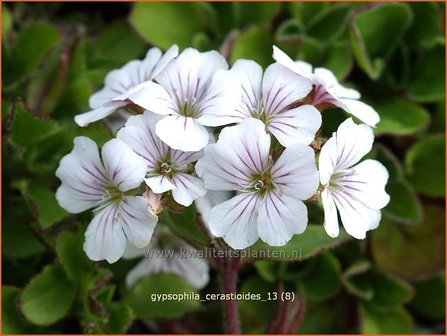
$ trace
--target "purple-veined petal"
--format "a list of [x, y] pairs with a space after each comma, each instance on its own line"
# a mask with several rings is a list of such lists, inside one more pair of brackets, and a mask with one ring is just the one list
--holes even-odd
[[299, 200], [283, 194], [276, 190], [273, 190], [266, 193], [263, 199], [259, 202], [258, 227], [258, 233], [260, 238], [271, 246], [283, 246], [291, 239], [293, 235], [302, 233], [306, 228], [308, 220], [307, 215], [307, 209], [303, 202]]
[[138, 79], [138, 83], [142, 83], [149, 80], [153, 79], [152, 73], [153, 74], [154, 69], [157, 65], [161, 59], [162, 55], [162, 53], [160, 49], [156, 48], [150, 48], [146, 54], [145, 58], [142, 60], [140, 65], [137, 70], [138, 70], [136, 76]]
[[81, 127], [87, 127], [90, 123], [98, 121], [107, 117], [114, 113], [117, 110], [122, 107], [128, 104], [124, 102], [115, 102], [113, 104], [95, 109], [91, 111], [83, 113], [76, 115], [74, 119], [77, 124]]
[[104, 87], [104, 88], [97, 92], [96, 92], [90, 96], [89, 100], [89, 104], [90, 108], [94, 109], [98, 109], [102, 107], [107, 102], [120, 94], [120, 93], [117, 92], [107, 87]]
[[142, 183], [147, 171], [146, 164], [142, 158], [132, 151], [130, 147], [121, 140], [117, 139], [113, 139], [104, 144], [102, 151], [102, 158], [108, 176], [113, 183], [120, 191], [124, 192], [136, 188]]
[[114, 202], [96, 212], [86, 231], [85, 235], [84, 250], [89, 258], [95, 261], [106, 260], [110, 263], [116, 262], [123, 254], [126, 243], [126, 238], [119, 221], [119, 204]]
[[183, 151], [199, 151], [207, 145], [209, 141], [209, 137], [208, 132], [205, 127], [200, 124], [196, 119], [190, 117], [176, 116], [168, 116], [158, 122], [156, 126], [156, 133], [160, 138], [164, 142], [172, 148]]
[[74, 147], [72, 152], [63, 157], [56, 172], [56, 176], [61, 180], [62, 184], [57, 191], [56, 197], [61, 207], [72, 213], [79, 213], [95, 206], [102, 201], [107, 196], [105, 187], [110, 183], [100, 159], [98, 148], [95, 142], [88, 138], [82, 136], [74, 138]]
[[216, 144], [208, 145], [205, 149], [204, 157], [200, 159], [196, 165], [196, 171], [204, 180], [206, 188], [212, 190], [238, 190], [245, 189], [252, 181], [252, 175], [255, 173], [261, 173], [267, 168], [270, 145], [270, 136], [266, 133], [264, 124], [259, 120], [251, 118], [236, 126], [228, 127], [223, 129]]
[[259, 201], [257, 194], [253, 193], [244, 193], [234, 197], [229, 200], [217, 205], [211, 209], [209, 217], [209, 224], [211, 233], [217, 237], [222, 237], [228, 245], [235, 249], [243, 249], [255, 243], [258, 238], [257, 224]]
[[209, 213], [213, 207], [230, 199], [232, 195], [232, 193], [228, 191], [214, 190], [208, 190], [205, 196], [199, 198], [195, 200], [196, 208], [198, 212], [199, 212], [201, 216], [203, 221], [208, 228], [209, 226]]
[[150, 241], [156, 224], [158, 220], [158, 217], [152, 214], [149, 210], [147, 202], [145, 198], [141, 196], [132, 196], [128, 197], [123, 197], [120, 203], [119, 210], [119, 215], [120, 223], [129, 242], [136, 247], [141, 248], [146, 247]]
[[150, 78], [151, 80], [155, 78], [157, 76], [163, 71], [164, 71], [168, 64], [174, 59], [178, 56], [179, 50], [178, 45], [174, 45], [169, 48], [159, 60], [152, 72], [151, 71]]
[[287, 68], [293, 72], [301, 76], [306, 78], [310, 78], [310, 75], [312, 71], [312, 69], [310, 69], [310, 73], [307, 68], [302, 67], [299, 63], [295, 62], [285, 53], [282, 50], [275, 46], [273, 46], [273, 56], [274, 60], [283, 66]]
[[155, 132], [155, 126], [158, 121], [161, 120], [161, 117], [146, 110], [143, 115], [133, 116], [127, 121], [126, 126], [119, 131], [117, 135], [117, 138], [123, 141], [132, 148], [132, 150], [144, 159], [147, 165], [147, 171], [150, 171], [157, 167], [160, 162], [168, 159], [168, 154], [169, 150], [168, 146], [161, 141]]
[[196, 177], [182, 173], [174, 175], [171, 181], [175, 187], [172, 191], [172, 195], [175, 201], [180, 204], [186, 206], [191, 205], [193, 201], [200, 197], [203, 197], [206, 193], [202, 180]]
[[157, 175], [149, 177], [144, 179], [145, 183], [149, 186], [154, 193], [159, 194], [166, 192], [175, 188], [175, 185], [171, 182], [170, 178], [165, 175]]
[[324, 213], [324, 227], [328, 235], [333, 238], [337, 237], [339, 234], [339, 224], [337, 214], [337, 209], [331, 194], [326, 188], [321, 193], [321, 197], [323, 205]]
[[390, 197], [385, 191], [385, 186], [388, 180], [389, 174], [385, 167], [379, 162], [375, 160], [365, 160], [347, 171], [335, 179], [334, 183], [343, 187], [344, 191], [352, 195], [352, 197], [363, 203], [368, 207], [376, 210], [384, 208], [389, 203]]
[[314, 195], [317, 190], [319, 183], [318, 171], [315, 165], [314, 152], [310, 147], [299, 144], [294, 144], [287, 147], [272, 167], [272, 179], [274, 183], [280, 190], [282, 192], [290, 196], [304, 201]]
[[310, 80], [291, 71], [278, 63], [274, 63], [267, 68], [264, 74], [262, 86], [262, 96], [263, 106], [267, 115], [274, 115], [284, 110], [287, 106], [308, 95], [312, 89], [312, 84]]
[[277, 114], [272, 118], [268, 125], [268, 129], [277, 139], [282, 145], [286, 147], [292, 144], [297, 143], [308, 145], [313, 141], [316, 133], [320, 127], [322, 121], [320, 112], [314, 107], [310, 105], [302, 105], [302, 106]]
[[336, 77], [333, 72], [328, 69], [324, 68], [316, 68], [314, 71], [315, 75], [323, 82], [328, 92], [332, 95], [338, 99], [342, 98], [359, 99], [361, 96], [359, 92], [353, 89], [342, 86], [338, 81]]
[[337, 143], [336, 136], [332, 136], [329, 140], [328, 139], [321, 149], [319, 157], [319, 167], [320, 181], [322, 185], [327, 185], [329, 182], [331, 177], [334, 172], [336, 165], [337, 167], [338, 158]]
[[347, 192], [335, 190], [330, 192], [340, 215], [341, 219], [346, 232], [355, 238], [360, 239], [365, 239], [367, 231], [375, 229], [379, 224], [381, 218], [381, 214], [380, 210], [371, 209]]
[[341, 104], [340, 107], [345, 109], [349, 113], [371, 127], [375, 127], [380, 120], [379, 114], [370, 106], [360, 101], [352, 99], [340, 99]]
[[196, 161], [202, 157], [204, 152], [202, 150], [194, 152], [185, 152], [177, 150], [172, 150], [171, 148], [171, 159], [173, 164], [177, 167], [184, 167], [187, 165]]

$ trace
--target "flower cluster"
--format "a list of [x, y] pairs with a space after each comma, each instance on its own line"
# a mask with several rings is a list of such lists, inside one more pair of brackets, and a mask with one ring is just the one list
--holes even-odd
[[[389, 176], [384, 166], [374, 160], [359, 161], [371, 150], [374, 137], [372, 129], [380, 119], [373, 108], [360, 101], [360, 92], [341, 85], [331, 71], [299, 61], [295, 62], [277, 47], [273, 47], [274, 63], [264, 69], [252, 60], [239, 60], [230, 68], [223, 56], [216, 51], [202, 52], [188, 48], [179, 53], [178, 46], [173, 46], [164, 54], [157, 48], [150, 49], [144, 60], [134, 60], [107, 75], [103, 89], [93, 95], [90, 100], [91, 111], [76, 116], [75, 121], [81, 127], [100, 120], [110, 123], [113, 119], [116, 136], [102, 147], [101, 154], [93, 141], [84, 137], [75, 138], [73, 151], [62, 159], [56, 174], [62, 183], [56, 195], [61, 206], [74, 214], [93, 208], [93, 218], [86, 231], [84, 248], [90, 259], [114, 262], [130, 250], [139, 251], [157, 246], [154, 230], [160, 213], [166, 206], [178, 211], [195, 203], [210, 234], [222, 238], [233, 249], [243, 249], [255, 243], [259, 238], [271, 246], [285, 245], [294, 235], [305, 231], [308, 221], [306, 201], [321, 202], [325, 216], [324, 228], [331, 237], [339, 235], [338, 213], [346, 231], [355, 238], [363, 239], [367, 231], [378, 227], [382, 209], [390, 200], [384, 189]], [[325, 141], [318, 136], [322, 126], [321, 111], [330, 105], [341, 108], [358, 120], [346, 119], [320, 149], [316, 144]], [[146, 260], [130, 277], [129, 284], [142, 275], [165, 267]], [[200, 262], [193, 267], [200, 267], [206, 275], [208, 269]], [[208, 280], [204, 277], [198, 288]]]

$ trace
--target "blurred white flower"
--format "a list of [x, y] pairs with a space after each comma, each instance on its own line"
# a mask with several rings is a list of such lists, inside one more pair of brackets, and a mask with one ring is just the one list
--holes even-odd
[[116, 111], [128, 105], [132, 101], [132, 97], [136, 94], [158, 75], [178, 54], [178, 47], [174, 45], [164, 54], [157, 48], [152, 48], [148, 51], [144, 60], [134, 60], [129, 62], [119, 69], [110, 71], [105, 78], [104, 88], [94, 94], [90, 97], [89, 106], [94, 110], [80, 114], [75, 117], [75, 121], [79, 126], [83, 127], [93, 122], [106, 118]]
[[229, 191], [215, 190], [208, 190], [205, 196], [199, 198], [195, 201], [196, 209], [200, 214], [203, 221], [207, 228], [209, 229], [209, 216], [210, 212], [213, 207], [230, 199], [233, 193]]
[[144, 256], [143, 260], [130, 270], [126, 276], [126, 284], [129, 288], [135, 284], [139, 279], [152, 274], [161, 273], [172, 273], [184, 278], [196, 289], [201, 289], [207, 285], [209, 281], [209, 266], [205, 259], [199, 257], [196, 250], [183, 240], [175, 236], [166, 230], [160, 230], [155, 233], [149, 246], [145, 248], [136, 248], [128, 243], [122, 259], [133, 259]]
[[121, 140], [113, 139], [107, 142], [102, 149], [102, 163], [97, 145], [87, 137], [76, 137], [74, 141], [74, 149], [62, 159], [56, 173], [62, 184], [57, 190], [56, 197], [61, 207], [72, 213], [79, 213], [94, 207], [94, 217], [90, 223], [85, 234], [84, 249], [89, 258], [96, 261], [105, 259], [110, 263], [117, 261], [123, 254], [126, 244], [126, 237], [134, 246], [142, 248], [148, 245], [158, 218], [149, 211], [145, 198], [138, 196], [126, 196], [125, 192], [137, 188], [142, 182], [146, 171], [144, 161], [125, 144]]
[[264, 124], [259, 120], [251, 118], [236, 126], [228, 127], [223, 129], [216, 144], [208, 145], [205, 149], [204, 157], [199, 160], [196, 166], [196, 170], [199, 176], [203, 178], [206, 188], [212, 190], [237, 190], [238, 195], [212, 208], [208, 218], [210, 229], [213, 235], [221, 237], [232, 247], [236, 249], [243, 249], [253, 244], [259, 237], [268, 244], [274, 246], [280, 246], [286, 244], [294, 234], [302, 233], [307, 225], [307, 209], [302, 201], [308, 199], [316, 192], [318, 185], [318, 172], [315, 165], [313, 150], [309, 147], [298, 143], [288, 146], [274, 164], [269, 157], [271, 137], [266, 133]]
[[154, 193], [160, 194], [170, 190], [175, 201], [180, 204], [186, 206], [191, 205], [194, 200], [205, 195], [206, 191], [203, 185], [203, 181], [197, 177], [191, 175], [190, 173], [194, 171], [192, 163], [196, 161], [203, 155], [203, 151], [195, 152], [184, 152], [169, 148], [165, 143], [160, 140], [156, 134], [156, 125], [163, 117], [147, 111], [143, 115], [139, 115], [130, 117], [125, 126], [117, 133], [117, 138], [125, 142], [136, 153], [145, 161], [145, 181]]
[[343, 87], [338, 81], [334, 74], [330, 70], [323, 68], [315, 68], [312, 72], [312, 65], [302, 61], [294, 61], [287, 55], [277, 47], [273, 45], [273, 58], [279, 63], [296, 73], [311, 80], [314, 86], [314, 93], [312, 105], [317, 106], [324, 106], [331, 105], [339, 107], [365, 123], [373, 127], [381, 120], [378, 113], [370, 106], [358, 100], [362, 97], [359, 92], [353, 89]]
[[233, 110], [229, 108], [220, 111], [224, 114], [211, 114], [204, 117], [209, 125], [218, 126], [230, 123], [239, 123], [248, 118], [253, 117], [263, 121], [268, 132], [274, 135], [284, 147], [294, 143], [309, 144], [313, 141], [315, 135], [321, 124], [321, 113], [312, 105], [303, 105], [296, 107], [290, 105], [307, 96], [312, 89], [312, 84], [309, 79], [298, 75], [277, 63], [270, 65], [263, 74], [262, 66], [253, 61], [247, 60], [238, 60], [230, 71], [239, 82], [241, 88], [242, 100], [239, 106]]
[[156, 133], [166, 144], [175, 149], [185, 151], [199, 151], [208, 144], [209, 140], [208, 130], [203, 126], [214, 126], [207, 122], [207, 115], [222, 115], [224, 111], [234, 109], [240, 102], [240, 91], [233, 77], [226, 70], [228, 65], [223, 57], [217, 51], [212, 51], [201, 53], [194, 49], [187, 48], [154, 79], [161, 85], [154, 84], [145, 88], [139, 95], [132, 98], [134, 103], [150, 111], [165, 116], [156, 124]]
[[325, 187], [321, 194], [325, 216], [325, 222], [324, 226], [328, 234], [333, 238], [339, 235], [339, 225], [337, 215], [337, 208], [347, 233], [358, 239], [365, 239], [366, 231], [374, 229], [379, 225], [381, 214], [380, 210], [388, 204], [390, 197], [385, 191], [385, 186], [388, 180], [388, 171], [380, 162], [368, 159], [356, 165], [371, 149], [374, 140], [374, 136], [371, 128], [365, 124], [357, 125], [350, 118], [343, 122], [338, 129], [322, 148], [320, 153], [319, 162], [320, 178], [321, 184]]

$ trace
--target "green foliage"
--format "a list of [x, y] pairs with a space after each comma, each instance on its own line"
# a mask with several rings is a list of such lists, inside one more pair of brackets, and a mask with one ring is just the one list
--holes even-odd
[[[386, 187], [391, 202], [382, 210], [381, 224], [362, 241], [353, 240], [341, 229], [339, 238], [330, 238], [323, 229], [323, 214], [320, 204], [309, 204], [309, 226], [304, 234], [294, 236], [286, 246], [270, 248], [260, 240], [250, 249], [250, 258], [243, 258], [237, 291], [262, 294], [275, 291], [280, 282], [286, 290], [306, 299], [306, 310], [297, 332], [306, 334], [393, 333], [444, 333], [438, 326], [443, 325], [445, 316], [445, 240], [445, 57], [444, 4], [431, 2], [387, 3], [273, 2], [223, 2], [201, 3], [157, 2], [109, 4], [110, 10], [97, 4], [88, 8], [36, 3], [2, 4], [2, 63], [3, 187], [2, 333], [44, 334], [83, 333], [111, 334], [172, 332], [166, 326], [185, 323], [194, 332], [209, 333], [224, 332], [221, 323], [221, 302], [174, 301], [152, 302], [150, 294], [199, 293], [177, 275], [163, 273], [146, 276], [130, 288], [126, 287], [125, 276], [140, 260], [121, 260], [113, 265], [89, 260], [83, 249], [85, 231], [92, 214], [69, 215], [56, 203], [55, 192], [60, 184], [54, 173], [61, 158], [71, 150], [74, 136], [86, 135], [102, 146], [112, 135], [103, 122], [80, 128], [73, 121], [74, 115], [89, 110], [89, 96], [102, 87], [107, 73], [134, 59], [142, 59], [151, 46], [165, 50], [175, 43], [182, 49], [192, 46], [202, 51], [214, 49], [222, 52], [230, 65], [242, 58], [254, 59], [265, 68], [272, 63], [272, 43], [293, 57], [332, 70], [342, 84], [357, 89], [365, 100], [379, 112], [381, 121], [374, 130], [376, 137], [372, 153], [367, 157], [379, 160], [389, 170], [389, 181]], [[194, 206], [179, 213], [167, 210], [160, 214], [160, 224], [200, 250], [220, 244], [220, 240], [210, 241], [198, 226]], [[277, 301], [238, 301], [243, 333], [264, 333], [275, 314]], [[340, 109], [328, 109], [322, 113], [324, 124], [320, 137], [323, 142], [348, 115]], [[220, 291], [216, 275], [212, 270], [210, 285], [200, 293]]]

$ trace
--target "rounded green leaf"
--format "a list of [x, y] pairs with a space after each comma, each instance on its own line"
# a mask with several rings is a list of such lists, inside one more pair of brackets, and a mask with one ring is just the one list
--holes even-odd
[[421, 206], [417, 197], [412, 187], [405, 181], [389, 181], [385, 187], [386, 191], [390, 196], [390, 201], [387, 206], [382, 211], [391, 218], [399, 221], [411, 223], [417, 223], [421, 220], [422, 214]]
[[391, 4], [381, 4], [360, 12], [356, 15], [352, 21], [350, 33], [351, 33], [351, 42], [355, 58], [359, 66], [370, 78], [374, 80], [378, 78], [384, 68], [385, 62], [391, 55], [397, 46], [403, 35], [410, 25], [412, 18], [412, 13], [408, 5], [401, 3], [393, 3]]
[[22, 310], [26, 318], [35, 324], [42, 325], [49, 325], [54, 323], [63, 318], [68, 312], [74, 300], [76, 291], [74, 283], [70, 281], [61, 267], [56, 265], [49, 265], [26, 286], [21, 295]]
[[254, 26], [243, 33], [235, 40], [232, 51], [230, 60], [232, 64], [237, 60], [242, 58], [254, 60], [264, 67], [267, 66], [273, 62], [272, 56], [272, 50], [273, 38], [267, 30]]
[[2, 334], [25, 334], [30, 332], [30, 324], [23, 318], [18, 310], [18, 302], [20, 291], [18, 288], [10, 286], [2, 286]]
[[3, 4], [1, 4], [2, 8], [2, 14], [1, 18], [2, 22], [2, 35], [6, 35], [10, 30], [12, 28], [13, 22], [13, 18], [11, 13], [9, 9]]
[[418, 142], [407, 152], [405, 160], [407, 174], [409, 182], [412, 184], [416, 191], [425, 195], [435, 197], [443, 197], [445, 194], [445, 140], [444, 135], [433, 135]]
[[442, 321], [445, 316], [445, 275], [439, 275], [434, 277], [415, 282], [413, 284], [416, 290], [416, 294], [410, 305], [411, 309], [417, 313], [421, 317], [435, 321]]
[[133, 310], [137, 318], [169, 318], [178, 317], [197, 308], [199, 304], [194, 295], [197, 294], [194, 288], [184, 279], [175, 274], [159, 273], [144, 278], [137, 282], [130, 290], [125, 300]]
[[404, 308], [400, 307], [394, 309], [386, 312], [378, 311], [372, 307], [365, 304], [360, 305], [361, 329], [362, 334], [412, 334], [414, 329], [412, 317]]
[[206, 3], [182, 2], [184, 3], [162, 2], [140, 2], [135, 4], [130, 15], [130, 22], [137, 32], [148, 42], [163, 49], [168, 49], [171, 45], [176, 44], [181, 48], [189, 47], [194, 36], [198, 33], [210, 28], [214, 14], [211, 7]]
[[430, 120], [430, 116], [426, 109], [418, 105], [403, 99], [395, 98], [387, 101], [375, 104], [375, 108], [379, 114], [381, 119], [374, 131], [377, 134], [381, 134], [385, 133], [388, 134], [403, 135], [412, 134], [427, 127]]
[[428, 276], [436, 273], [444, 267], [444, 249], [445, 247], [444, 236], [445, 229], [444, 224], [445, 215], [444, 208], [433, 206], [425, 206], [423, 211], [424, 217], [423, 222], [412, 225], [408, 225], [402, 224], [383, 218], [379, 227], [372, 232], [372, 244], [371, 244], [373, 256], [377, 264], [383, 268], [391, 271], [406, 279], [416, 279]]
[[253, 24], [269, 24], [272, 20], [278, 13], [281, 7], [281, 3], [277, 2], [234, 2], [232, 3], [235, 16], [235, 20], [239, 27], [247, 27]]

